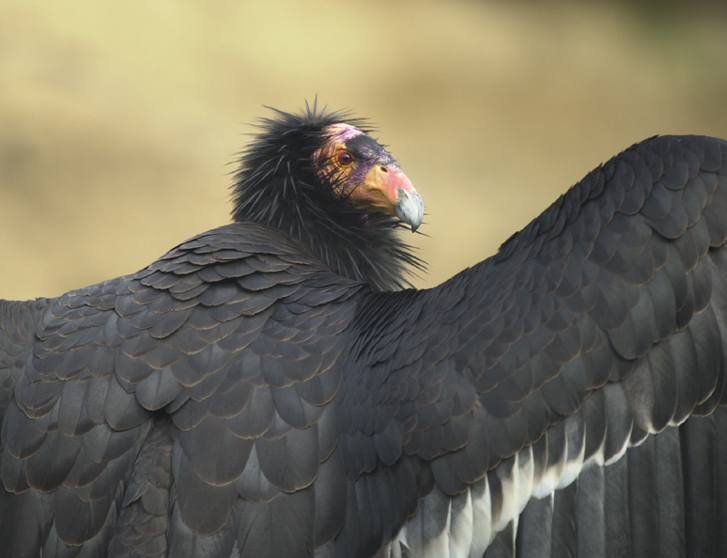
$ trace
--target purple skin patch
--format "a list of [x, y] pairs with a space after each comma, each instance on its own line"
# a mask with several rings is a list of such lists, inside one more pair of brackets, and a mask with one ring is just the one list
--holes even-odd
[[[383, 147], [357, 127], [342, 122], [328, 127], [325, 131], [328, 138], [324, 145], [313, 154], [313, 160], [318, 169], [319, 176], [334, 179], [333, 189], [341, 197], [346, 197], [353, 194], [358, 187], [364, 185], [371, 170], [374, 166], [386, 167], [394, 172], [401, 171], [393, 158]], [[343, 166], [334, 160], [336, 153], [347, 150], [352, 156], [355, 164]], [[388, 211], [388, 208], [373, 205], [380, 211]], [[357, 201], [351, 200], [354, 205], [358, 205]]]
[[338, 123], [325, 128], [326, 141], [312, 156], [319, 177], [329, 183], [335, 196], [369, 212], [384, 212], [394, 214], [403, 222], [412, 225], [412, 231], [416, 231], [421, 222], [423, 214], [423, 206], [421, 198], [393, 158], [383, 147], [357, 127], [343, 123]]
[[351, 125], [343, 123], [330, 125], [329, 129], [331, 133], [331, 137], [334, 138], [340, 142], [344, 143], [353, 138], [364, 134], [364, 132], [357, 128]]
[[333, 155], [337, 146], [343, 146], [351, 152], [358, 162], [365, 163], [354, 166], [347, 180], [349, 186], [354, 187], [362, 184], [372, 165], [391, 165], [398, 169], [399, 168], [392, 156], [372, 138], [356, 127], [345, 123], [340, 123], [329, 126], [330, 139], [325, 147], [315, 154], [319, 157], [329, 157]]
[[331, 172], [329, 165], [329, 160], [333, 155], [337, 145], [344, 145], [349, 141], [355, 138], [362, 136], [366, 137], [365, 133], [357, 127], [344, 123], [337, 123], [328, 127], [326, 131], [330, 139], [326, 142], [322, 148], [313, 153], [313, 159], [319, 169], [319, 176], [323, 177]]

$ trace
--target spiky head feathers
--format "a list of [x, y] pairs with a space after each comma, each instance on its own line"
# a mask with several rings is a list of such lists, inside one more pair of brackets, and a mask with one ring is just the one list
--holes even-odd
[[259, 132], [249, 147], [243, 152], [233, 188], [233, 217], [237, 222], [252, 221], [276, 228], [303, 244], [333, 271], [370, 284], [379, 291], [398, 288], [408, 283], [402, 278], [408, 264], [421, 269], [421, 263], [395, 235], [403, 220], [416, 228], [422, 219], [402, 217], [402, 204], [412, 196], [421, 199], [390, 154], [369, 135], [366, 123], [345, 113], [317, 111], [315, 107], [299, 115], [276, 111], [275, 118], [261, 120]]

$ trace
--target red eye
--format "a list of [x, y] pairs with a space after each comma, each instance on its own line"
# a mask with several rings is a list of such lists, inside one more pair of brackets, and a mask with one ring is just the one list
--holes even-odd
[[354, 161], [353, 156], [349, 152], [345, 151], [339, 151], [336, 156], [337, 162], [342, 166], [346, 166], [351, 165]]

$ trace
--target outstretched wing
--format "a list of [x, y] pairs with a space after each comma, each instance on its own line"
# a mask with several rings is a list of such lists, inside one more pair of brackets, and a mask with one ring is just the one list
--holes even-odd
[[[638, 144], [589, 174], [535, 221], [504, 244], [498, 254], [430, 291], [368, 294], [353, 325], [358, 331], [355, 360], [365, 363], [355, 380], [346, 377], [340, 396], [346, 409], [341, 446], [346, 448], [349, 474], [376, 476], [376, 468], [409, 460], [424, 464], [434, 485], [389, 547], [394, 556], [406, 549], [412, 556], [479, 556], [502, 530], [488, 554], [534, 556], [611, 553], [614, 549], [639, 557], [661, 545], [671, 555], [692, 555], [700, 547], [725, 548], [725, 477], [714, 460], [724, 454], [725, 436], [714, 423], [724, 424], [724, 415], [689, 422], [678, 432], [672, 428], [694, 415], [709, 415], [722, 403], [727, 335], [727, 164], [727, 142], [703, 137], [659, 137]], [[643, 447], [624, 458], [628, 447]]]
[[[230, 556], [238, 539], [244, 556], [307, 555], [321, 537], [334, 537], [336, 528], [328, 527], [342, 507], [340, 496], [311, 486], [319, 476], [343, 475], [334, 467], [322, 464], [330, 455], [338, 433], [335, 413], [327, 406], [339, 390], [342, 369], [337, 363], [346, 345], [342, 333], [353, 318], [359, 285], [327, 272], [299, 246], [255, 225], [230, 225], [190, 240], [140, 273], [67, 294], [37, 313], [32, 350], [24, 352], [24, 368], [12, 361], [17, 381], [3, 419], [0, 541], [15, 556], [64, 556], [81, 546], [90, 555]], [[14, 332], [17, 328], [8, 322], [2, 330]]]
[[[0, 342], [3, 418], [0, 544], [14, 555], [42, 555], [249, 556], [474, 556], [529, 552], [533, 555], [617, 547], [636, 554], [655, 539], [654, 527], [677, 532], [674, 548], [692, 551], [707, 532], [717, 546], [724, 507], [714, 504], [722, 486], [715, 458], [724, 447], [713, 411], [723, 399], [726, 266], [722, 246], [727, 235], [726, 143], [706, 138], [656, 138], [634, 147], [590, 174], [529, 227], [509, 240], [497, 255], [432, 290], [377, 293], [327, 272], [300, 246], [263, 227], [248, 224], [223, 227], [185, 243], [142, 272], [47, 301], [28, 304], [3, 303]], [[704, 482], [699, 470], [711, 472], [714, 482]], [[696, 496], [712, 491], [707, 507]], [[671, 426], [685, 422], [679, 435]]]

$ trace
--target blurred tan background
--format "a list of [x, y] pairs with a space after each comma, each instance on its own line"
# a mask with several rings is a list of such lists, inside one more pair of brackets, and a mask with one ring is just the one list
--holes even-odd
[[592, 168], [633, 143], [654, 134], [691, 133], [727, 136], [727, 18], [710, 3], [685, 11], [667, 3], [359, 1], [265, 1], [117, 0], [55, 1], [3, 0], [0, 4], [0, 298], [50, 296], [142, 268], [171, 247], [197, 233], [229, 221], [230, 162], [247, 141], [251, 122], [267, 114], [263, 104], [294, 111], [316, 96], [333, 109], [350, 108], [375, 122], [380, 140], [388, 146], [425, 199], [425, 232], [413, 238], [431, 270], [415, 284], [428, 287], [492, 254], [507, 237], [527, 223]]

